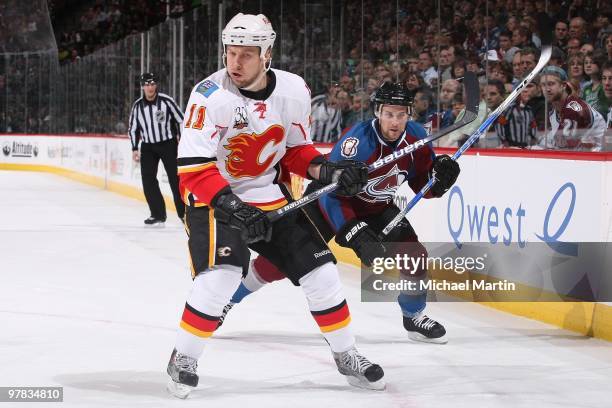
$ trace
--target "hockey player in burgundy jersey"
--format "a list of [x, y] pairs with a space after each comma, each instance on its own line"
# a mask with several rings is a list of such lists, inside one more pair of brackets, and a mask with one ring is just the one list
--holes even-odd
[[270, 69], [271, 53], [275, 35], [269, 20], [263, 15], [245, 15], [241, 13], [231, 19], [223, 31], [224, 59], [227, 68], [213, 74], [195, 86], [189, 98], [178, 154], [180, 187], [187, 206], [185, 223], [192, 269], [193, 285], [182, 314], [175, 345], [167, 369], [169, 375], [168, 390], [177, 397], [185, 398], [198, 383], [197, 363], [218, 324], [219, 318], [248, 268], [251, 249], [264, 256], [295, 284], [301, 286], [313, 317], [330, 347], [338, 370], [351, 385], [371, 389], [384, 389], [383, 368], [371, 362], [357, 351], [351, 327], [351, 318], [331, 252], [301, 212], [290, 213], [271, 224], [265, 212], [287, 204], [288, 194], [279, 183], [281, 167], [324, 184], [340, 183], [339, 195], [356, 195], [368, 181], [366, 165], [352, 160], [328, 161], [313, 147], [309, 132], [310, 94], [303, 78], [285, 71]]
[[[399, 211], [393, 201], [397, 188], [406, 181], [416, 193], [433, 177], [439, 179], [425, 197], [440, 197], [453, 185], [459, 174], [459, 165], [447, 155], [436, 156], [431, 147], [427, 146], [395, 162], [387, 164], [370, 173], [368, 182], [364, 190], [354, 197], [343, 197], [333, 193], [324, 196], [306, 210], [310, 219], [326, 242], [334, 236], [338, 245], [352, 249], [365, 265], [371, 265], [374, 258], [402, 253], [416, 256], [427, 255], [426, 249], [419, 243], [417, 235], [407, 220], [402, 221], [381, 243], [376, 236]], [[426, 133], [422, 125], [409, 120], [412, 94], [400, 84], [385, 84], [375, 93], [376, 113], [377, 118], [357, 124], [336, 143], [329, 156], [329, 160], [354, 159], [369, 164], [425, 137]], [[403, 317], [403, 324], [410, 338], [414, 340], [436, 343], [446, 343], [446, 332], [443, 326], [423, 313], [426, 305], [426, 293], [402, 293], [398, 298]], [[284, 278], [273, 266], [261, 256], [252, 262], [249, 272], [225, 309], [223, 319], [232, 306], [246, 296], [269, 282]], [[427, 270], [421, 267], [412, 277], [416, 279], [423, 279]], [[312, 191], [323, 186], [317, 182], [312, 182], [306, 192]]]
[[589, 151], [601, 151], [603, 138], [606, 128], [605, 118], [583, 100], [572, 93], [567, 81], [568, 77], [563, 69], [555, 66], [548, 66], [541, 72], [540, 83], [545, 98], [553, 107], [549, 115], [551, 129], [538, 143], [539, 148], [576, 150]]

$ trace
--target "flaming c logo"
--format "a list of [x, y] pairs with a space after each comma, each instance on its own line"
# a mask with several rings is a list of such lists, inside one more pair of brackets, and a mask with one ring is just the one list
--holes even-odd
[[228, 144], [223, 146], [232, 152], [226, 158], [226, 169], [229, 174], [235, 178], [250, 177], [255, 177], [263, 173], [274, 160], [276, 153], [270, 154], [262, 163], [260, 156], [266, 146], [272, 141], [274, 147], [283, 141], [284, 137], [284, 128], [278, 125], [272, 125], [260, 134], [254, 133], [242, 133], [228, 139]]

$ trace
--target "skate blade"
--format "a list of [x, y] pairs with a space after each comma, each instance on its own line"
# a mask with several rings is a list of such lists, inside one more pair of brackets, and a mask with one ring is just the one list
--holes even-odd
[[182, 399], [186, 399], [194, 388], [183, 384], [177, 383], [170, 379], [167, 384], [166, 388], [169, 393], [178, 398]]
[[381, 391], [385, 390], [386, 384], [382, 379], [374, 382], [369, 382], [364, 378], [362, 379], [357, 377], [351, 376], [346, 376], [347, 382], [354, 387], [372, 390]]
[[145, 224], [145, 228], [153, 229], [160, 228], [165, 228], [165, 223], [157, 223], [155, 224]]
[[448, 340], [446, 333], [444, 336], [437, 338], [429, 338], [417, 332], [412, 332], [408, 331], [408, 336], [411, 340], [419, 342], [429, 343], [436, 344], [445, 344], [449, 341]]

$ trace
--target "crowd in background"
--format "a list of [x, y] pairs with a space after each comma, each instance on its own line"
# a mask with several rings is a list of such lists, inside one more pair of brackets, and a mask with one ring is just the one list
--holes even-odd
[[[453, 123], [463, 107], [461, 79], [466, 71], [473, 71], [479, 75], [483, 100], [489, 110], [495, 109], [521, 80], [536, 66], [540, 53], [541, 41], [536, 22], [543, 17], [554, 27], [554, 46], [550, 65], [560, 66], [567, 74], [573, 93], [584, 100], [610, 122], [610, 105], [612, 101], [612, 83], [605, 89], [602, 79], [603, 65], [612, 60], [612, 5], [608, 2], [583, 1], [579, 0], [553, 2], [512, 0], [491, 2], [473, 1], [443, 2], [441, 15], [450, 17], [439, 21], [436, 17], [435, 2], [416, 1], [401, 12], [399, 24], [395, 25], [393, 4], [381, 4], [379, 16], [365, 15], [369, 30], [365, 41], [361, 42], [359, 32], [348, 33], [349, 56], [339, 78], [331, 83], [324, 95], [313, 98], [314, 138], [321, 141], [333, 141], [356, 121], [374, 117], [369, 97], [380, 83], [386, 81], [400, 81], [415, 92], [414, 115], [416, 120], [434, 129], [443, 128]], [[536, 80], [522, 93], [513, 113], [528, 121], [529, 138], [524, 140], [521, 135], [499, 135], [499, 144], [523, 147], [537, 143], [539, 133], [550, 126], [543, 96]], [[361, 8], [348, 5], [348, 18], [358, 22], [361, 18]], [[548, 13], [543, 12], [548, 2]]]
[[[200, 0], [169, 0], [165, 1], [155, 0], [94, 0], [74, 2], [67, 0], [50, 0], [51, 12], [54, 21], [55, 33], [58, 49], [58, 55], [60, 63], [72, 62], [105, 46], [116, 42], [129, 35], [145, 31], [149, 28], [164, 21], [169, 17], [176, 17], [194, 6], [200, 4]], [[57, 9], [72, 6], [79, 7], [79, 12], [70, 14], [71, 18], [61, 18]]]
[[[612, 84], [607, 91], [602, 73], [604, 65], [612, 59], [612, 3], [599, 0], [528, 1], [524, 0], [403, 0], [398, 2], [317, 0], [300, 2], [264, 0], [225, 0], [225, 17], [240, 11], [250, 13], [265, 12], [271, 19], [278, 36], [274, 51], [273, 66], [303, 75], [313, 92], [312, 109], [312, 134], [316, 141], [333, 142], [355, 122], [373, 117], [370, 96], [383, 81], [400, 81], [415, 92], [414, 119], [435, 130], [454, 123], [463, 108], [462, 77], [467, 70], [479, 74], [483, 107], [493, 110], [534, 66], [539, 56], [541, 40], [536, 22], [546, 17], [554, 28], [554, 47], [551, 63], [563, 69], [574, 92], [610, 122], [610, 102], [612, 98]], [[200, 5], [201, 0], [121, 0], [103, 1], [49, 0], [60, 62], [71, 63], [128, 35], [136, 33]], [[511, 112], [513, 116], [529, 123], [522, 131], [529, 135], [506, 135], [496, 126], [490, 132], [499, 133], [498, 143], [522, 147], [536, 143], [540, 132], [549, 128], [548, 110], [536, 81], [525, 90]], [[0, 66], [0, 94], [17, 95], [20, 89], [8, 89], [6, 78], [12, 79], [11, 84], [36, 83], [43, 77], [36, 67], [46, 65], [42, 60], [33, 64], [20, 57], [19, 63], [6, 59]], [[209, 8], [210, 20], [194, 19], [185, 26], [208, 24], [210, 31], [193, 31], [196, 35], [186, 36], [185, 53], [209, 60], [216, 51], [216, 39], [209, 35], [216, 32], [216, 11]], [[26, 126], [36, 108], [30, 110], [27, 121], [11, 111], [13, 102], [5, 98], [0, 107], [0, 131], [32, 131], [34, 125], [43, 132], [50, 116], [44, 100], [39, 102], [41, 114], [32, 126]], [[14, 29], [20, 17], [11, 15], [9, 5], [18, 0], [8, 0], [0, 5], [0, 30], [17, 49], [24, 43], [35, 44], [40, 35], [26, 35], [31, 26], [41, 28], [34, 16], [17, 35]], [[203, 65], [194, 59], [188, 82], [200, 79], [209, 74], [211, 64]], [[79, 122], [78, 131], [92, 131], [91, 120], [83, 117]], [[35, 86], [25, 93], [33, 95], [27, 101], [46, 96]], [[114, 131], [117, 122], [114, 118], [109, 128], [97, 126], [95, 131]], [[170, 65], [161, 63], [160, 72], [165, 79]], [[75, 9], [67, 19], [62, 11], [71, 7]], [[131, 99], [133, 95], [124, 95], [123, 99]], [[193, 83], [182, 84], [188, 89]]]

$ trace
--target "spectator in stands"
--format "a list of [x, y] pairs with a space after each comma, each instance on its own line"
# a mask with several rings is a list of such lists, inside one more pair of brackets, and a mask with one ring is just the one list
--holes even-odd
[[553, 46], [552, 48], [551, 57], [549, 61], [549, 65], [554, 65], [559, 67], [562, 68], [566, 65], [567, 58], [564, 52], [558, 47], [557, 46]]
[[385, 82], [392, 82], [392, 76], [390, 71], [387, 65], [383, 63], [380, 64], [375, 67], [375, 73], [374, 78], [379, 82], [377, 83], [381, 84]]
[[372, 95], [378, 88], [380, 83], [376, 78], [369, 78], [366, 85], [366, 91], [368, 95]]
[[427, 51], [422, 51], [419, 55], [419, 62], [418, 67], [421, 75], [426, 83], [431, 86], [432, 80], [433, 79], [438, 77], [438, 73], [433, 65], [431, 52]]
[[506, 27], [510, 32], [514, 32], [519, 26], [519, 21], [517, 17], [513, 15], [509, 17], [507, 23], [506, 22]]
[[493, 61], [488, 63], [488, 73], [487, 77], [490, 79], [498, 80], [504, 83], [505, 88], [507, 92], [512, 92], [512, 73], [509, 65], [504, 61]]
[[426, 86], [424, 81], [420, 74], [419, 74], [415, 72], [411, 72], [405, 75], [404, 85], [411, 91], [416, 92], [416, 91], [424, 86]]
[[353, 78], [347, 75], [343, 75], [340, 79], [340, 87], [350, 95], [355, 91], [355, 82]]
[[358, 84], [360, 84], [362, 80], [365, 85], [369, 79], [374, 77], [374, 66], [372, 62], [368, 60], [363, 60], [357, 68], [356, 73], [357, 71], [357, 75], [354, 81]]
[[452, 67], [452, 78], [454, 79], [458, 79], [463, 77], [464, 76], [467, 69], [467, 64], [465, 59], [463, 58], [457, 58], [453, 64]]
[[440, 72], [440, 80], [444, 81], [452, 78], [452, 65], [455, 59], [454, 55], [453, 46], [445, 46], [440, 49], [439, 63], [438, 68]]
[[458, 117], [461, 112], [461, 111], [465, 109], [465, 103], [463, 93], [460, 91], [453, 96], [452, 105], [451, 103], [452, 114], [454, 118], [458, 118]]
[[567, 44], [567, 48], [566, 48], [568, 56], [571, 56], [576, 54], [580, 52], [581, 42], [579, 39], [575, 38], [569, 38]]
[[340, 111], [342, 116], [341, 127], [344, 130], [347, 126], [347, 122], [349, 118], [349, 114], [351, 111], [353, 101], [351, 96], [345, 90], [341, 88], [336, 94], [337, 107]]
[[480, 50], [482, 54], [488, 50], [496, 50], [499, 46], [499, 38], [501, 30], [498, 26], [494, 16], [489, 14], [484, 17], [483, 41]]
[[499, 35], [499, 46], [498, 53], [503, 59], [509, 63], [511, 63], [515, 52], [518, 50], [518, 47], [514, 47], [512, 44], [512, 33], [507, 30], [502, 30]]
[[356, 123], [367, 119], [373, 117], [368, 110], [369, 102], [368, 104], [369, 98], [364, 92], [358, 92], [352, 96], [352, 103], [347, 112], [343, 112], [343, 132], [344, 132], [351, 127]]
[[607, 99], [608, 107], [608, 111], [606, 116], [607, 128], [610, 129], [612, 128], [612, 61], [609, 60], [603, 65], [602, 70], [602, 81], [605, 95]]
[[407, 68], [408, 72], [413, 72], [418, 73], [419, 71], [419, 61], [418, 56], [412, 53], [409, 53], [406, 59]]
[[612, 33], [609, 33], [604, 41], [607, 54], [608, 61], [612, 60]]
[[601, 81], [602, 75], [601, 68], [606, 60], [603, 54], [598, 52], [599, 53], [586, 53], [584, 59], [584, 72], [591, 79], [587, 82], [582, 90], [581, 98], [593, 108], [604, 116], [607, 115], [608, 109], [607, 99], [605, 95]]
[[569, 38], [578, 39], [581, 43], [590, 41], [589, 40], [586, 29], [586, 22], [584, 18], [580, 17], [575, 17], [570, 20], [568, 34]]
[[548, 66], [541, 72], [540, 83], [544, 96], [553, 109], [549, 114], [550, 130], [537, 144], [541, 148], [602, 151], [602, 140], [606, 127], [605, 119], [595, 110], [583, 100], [571, 92], [571, 88], [567, 84], [567, 75], [563, 69], [555, 66]]
[[531, 32], [525, 27], [520, 26], [515, 30], [513, 31], [512, 38], [512, 45], [520, 49], [527, 47], [532, 47], [533, 45], [531, 39]]
[[582, 54], [578, 53], [570, 57], [567, 64], [569, 72], [569, 78], [568, 82], [572, 89], [575, 94], [580, 95], [585, 86], [588, 81], [585, 79], [584, 72], [584, 59]]
[[413, 113], [415, 121], [424, 125], [430, 121], [430, 117], [435, 111], [433, 108], [433, 103], [431, 92], [424, 89], [420, 89], [415, 93], [414, 104], [413, 108], [415, 113]]
[[453, 79], [445, 80], [441, 88], [438, 103], [439, 101], [440, 110], [431, 118], [432, 124], [432, 129], [443, 129], [453, 124], [455, 120], [455, 116], [453, 115], [452, 104], [455, 94], [460, 90], [461, 86], [457, 80]]
[[[497, 136], [500, 140], [501, 144], [506, 147], [525, 147], [535, 143], [535, 132], [536, 124], [531, 109], [527, 106], [523, 105], [519, 100], [514, 103], [498, 117], [494, 124], [494, 128]], [[505, 91], [504, 84], [498, 80], [489, 80], [485, 88], [485, 99], [488, 109], [495, 110], [505, 100]]]
[[512, 63], [512, 71], [513, 75], [512, 84], [514, 86], [519, 83], [523, 76], [523, 70], [521, 62], [521, 55], [520, 51], [519, 51], [514, 54], [514, 55]]
[[534, 69], [540, 56], [540, 52], [534, 48], [529, 47], [527, 48], [522, 48], [520, 54], [522, 75], [525, 76]]
[[480, 62], [480, 60], [477, 54], [472, 54], [467, 57], [467, 59], [466, 70], [472, 72], [476, 73], [479, 76], [483, 74], [482, 69]]
[[568, 36], [568, 25], [566, 21], [557, 21], [555, 25], [555, 29], [554, 34], [555, 34], [554, 45], [562, 49], [566, 47]]
[[584, 43], [580, 48], [580, 53], [584, 56], [588, 54], [588, 53], [592, 53], [595, 50], [593, 44], [589, 43]]

